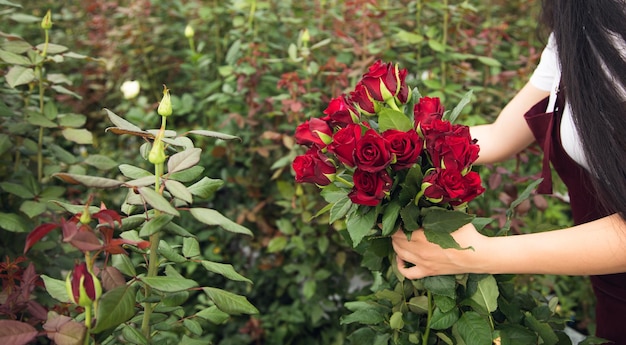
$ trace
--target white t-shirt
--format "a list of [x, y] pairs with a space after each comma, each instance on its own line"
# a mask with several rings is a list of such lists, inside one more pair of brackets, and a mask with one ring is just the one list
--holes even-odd
[[[558, 59], [556, 41], [553, 34], [549, 38], [548, 42], [542, 53], [540, 62], [530, 79], [530, 83], [541, 90], [550, 91], [550, 96], [548, 105], [546, 111], [551, 113], [554, 109], [556, 101], [556, 95], [561, 77], [561, 68]], [[589, 171], [588, 161], [585, 157], [580, 137], [574, 125], [570, 104], [567, 101], [563, 110], [560, 129], [561, 143], [565, 151], [573, 160]], [[626, 59], [626, 46], [620, 38], [614, 35], [614, 41], [623, 58]], [[626, 89], [616, 82], [624, 100], [626, 98]], [[605, 68], [608, 77], [612, 77], [606, 68]]]
[[[556, 102], [556, 96], [558, 89], [561, 76], [561, 69], [558, 60], [556, 43], [553, 35], [550, 35], [548, 42], [541, 56], [540, 62], [530, 79], [530, 83], [541, 90], [550, 91], [550, 96], [548, 105], [546, 111], [551, 112], [554, 110]], [[566, 102], [562, 115], [560, 130], [561, 143], [566, 153], [576, 162], [580, 165], [588, 169], [587, 161], [584, 155], [583, 149], [579, 135], [576, 130], [573, 121], [571, 108], [568, 102]]]

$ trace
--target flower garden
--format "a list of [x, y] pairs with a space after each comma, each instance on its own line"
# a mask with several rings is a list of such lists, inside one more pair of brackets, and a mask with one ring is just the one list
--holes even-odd
[[0, 0], [0, 344], [329, 344], [601, 344], [594, 336], [593, 294], [586, 277], [534, 275], [462, 275], [406, 280], [395, 269], [389, 234], [423, 227], [430, 241], [464, 251], [448, 234], [470, 221], [486, 235], [501, 236], [550, 230], [571, 225], [566, 193], [556, 180], [553, 195], [540, 195], [534, 190], [541, 171], [541, 151], [533, 146], [500, 165], [473, 166], [481, 145], [470, 137], [467, 126], [489, 122], [528, 79], [538, 61], [546, 36], [537, 29], [538, 4], [519, 0], [434, 1], [426, 0], [215, 0], [133, 1], [92, 0], [59, 2]]

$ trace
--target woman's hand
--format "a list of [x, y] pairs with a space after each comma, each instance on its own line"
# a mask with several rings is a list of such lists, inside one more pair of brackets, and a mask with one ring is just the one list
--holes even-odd
[[[477, 231], [471, 222], [452, 233], [453, 238], [457, 241], [464, 250], [452, 249], [442, 249], [439, 245], [429, 242], [426, 238], [422, 229], [412, 232], [410, 242], [402, 231], [397, 231], [392, 237], [392, 244], [397, 256], [398, 269], [401, 274], [410, 279], [418, 279], [428, 276], [467, 273], [488, 273], [482, 271], [480, 259], [485, 242], [488, 238]], [[407, 267], [407, 263], [411, 264], [413, 267]]]

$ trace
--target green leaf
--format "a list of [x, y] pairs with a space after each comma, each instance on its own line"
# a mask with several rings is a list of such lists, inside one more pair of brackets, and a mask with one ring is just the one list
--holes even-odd
[[524, 323], [528, 328], [536, 332], [542, 339], [544, 344], [549, 345], [554, 345], [558, 343], [558, 337], [552, 328], [548, 323], [544, 323], [539, 321], [529, 312], [525, 312]]
[[420, 223], [420, 216], [419, 218], [420, 211], [419, 207], [412, 202], [407, 205], [400, 210], [400, 215], [402, 219], [402, 225], [405, 230], [412, 231], [416, 230], [422, 227]]
[[167, 259], [176, 263], [182, 263], [187, 261], [187, 259], [174, 250], [168, 243], [162, 240], [159, 243], [158, 252], [162, 255]]
[[132, 344], [146, 345], [150, 343], [148, 341], [147, 339], [135, 326], [125, 325], [124, 325], [122, 329], [122, 335], [125, 340]]
[[167, 224], [171, 222], [174, 216], [169, 214], [159, 214], [148, 221], [144, 223], [139, 233], [139, 237], [146, 237], [150, 236], [164, 228]]
[[120, 324], [125, 322], [135, 315], [135, 302], [136, 288], [129, 286], [121, 286], [110, 290], [101, 296], [98, 305], [96, 319], [97, 321], [95, 326], [91, 332], [96, 334], [108, 329], [116, 327]]
[[9, 0], [0, 0], [0, 5], [3, 5], [15, 7], [22, 8], [22, 5], [8, 1]]
[[69, 127], [76, 128], [81, 127], [86, 123], [87, 119], [88, 118], [84, 115], [78, 114], [62, 114], [57, 117], [57, 118], [59, 122], [59, 125], [63, 127]]
[[30, 124], [36, 126], [48, 128], [55, 128], [59, 126], [54, 122], [44, 116], [40, 113], [31, 111], [27, 111], [26, 114], [26, 121]]
[[132, 179], [136, 179], [144, 177], [153, 176], [154, 176], [152, 173], [144, 169], [134, 166], [126, 164], [120, 164], [119, 167], [120, 172], [125, 176]]
[[190, 193], [199, 197], [203, 199], [206, 199], [212, 196], [219, 189], [224, 185], [224, 181], [216, 179], [209, 178], [204, 176], [201, 180], [186, 188]]
[[388, 236], [392, 234], [398, 229], [397, 224], [396, 224], [400, 214], [401, 206], [398, 200], [393, 200], [388, 204], [387, 204], [383, 213], [382, 220], [382, 236]]
[[394, 36], [398, 41], [403, 42], [410, 45], [415, 45], [420, 43], [425, 39], [422, 35], [407, 31], [400, 29]]
[[192, 333], [198, 336], [202, 335], [203, 331], [201, 326], [197, 321], [193, 319], [192, 319], [187, 318], [183, 319], [183, 326]]
[[[47, 53], [52, 55], [62, 53], [68, 50], [68, 49], [70, 49], [65, 46], [60, 45], [52, 43], [48, 43], [47, 46]], [[36, 46], [37, 50], [43, 51], [45, 43], [41, 43]]]
[[415, 199], [418, 194], [421, 190], [421, 186], [423, 178], [422, 167], [416, 164], [416, 165], [410, 168], [403, 182], [400, 184], [401, 188], [399, 200], [401, 204], [408, 204], [410, 201]]
[[470, 298], [474, 301], [479, 305], [484, 308], [485, 314], [487, 314], [496, 310], [498, 305], [497, 300], [499, 296], [499, 292], [497, 283], [495, 279], [492, 275], [488, 275], [481, 279], [478, 283], [477, 290]]
[[6, 192], [17, 196], [23, 199], [31, 199], [35, 196], [32, 191], [29, 190], [25, 187], [23, 185], [9, 182], [0, 182], [0, 188]]
[[210, 137], [226, 140], [240, 139], [239, 137], [223, 133], [216, 132], [207, 130], [193, 130], [186, 133], [200, 135]]
[[435, 294], [446, 296], [455, 300], [456, 296], [456, 281], [455, 277], [450, 275], [445, 276], [435, 276], [423, 278], [422, 281], [425, 288]]
[[378, 120], [380, 133], [390, 129], [395, 129], [401, 131], [408, 131], [414, 129], [412, 120], [400, 111], [388, 108], [383, 108], [378, 114]]
[[403, 328], [404, 326], [404, 322], [402, 318], [403, 313], [401, 311], [397, 311], [392, 314], [392, 315], [389, 322], [390, 328], [395, 330], [399, 330]]
[[538, 337], [536, 333], [520, 325], [516, 324], [506, 324], [498, 327], [499, 332], [501, 340], [501, 345], [517, 345], [538, 344]]
[[211, 272], [219, 274], [231, 280], [247, 282], [252, 284], [252, 281], [236, 272], [232, 265], [228, 264], [220, 263], [204, 260], [202, 260], [201, 263], [204, 268]]
[[444, 53], [446, 49], [446, 46], [440, 42], [433, 39], [429, 39], [428, 42], [429, 47], [434, 51], [437, 52]]
[[66, 303], [70, 301], [69, 297], [67, 293], [66, 285], [65, 281], [52, 278], [46, 275], [42, 274], [41, 277], [43, 279], [46, 291], [48, 292], [48, 294], [59, 302]]
[[116, 268], [121, 272], [127, 276], [131, 277], [135, 277], [137, 275], [134, 265], [128, 256], [123, 254], [111, 255], [112, 259], [112, 266]]
[[52, 175], [68, 183], [75, 184], [80, 184], [84, 185], [88, 187], [103, 188], [114, 188], [118, 187], [124, 183], [117, 180], [99, 177], [84, 175], [65, 173], [56, 173]]
[[193, 201], [192, 193], [181, 183], [177, 181], [173, 180], [165, 180], [164, 184], [166, 188], [172, 195], [172, 196], [185, 202], [190, 205]]
[[270, 240], [267, 246], [267, 249], [268, 253], [273, 253], [281, 251], [285, 248], [288, 242], [287, 237], [283, 236], [276, 236]]
[[212, 209], [200, 208], [193, 208], [189, 210], [193, 217], [199, 221], [205, 224], [210, 225], [217, 225], [230, 232], [243, 234], [253, 236], [253, 234], [250, 230], [243, 226], [238, 224], [227, 218], [217, 211]]
[[199, 162], [202, 150], [199, 148], [193, 148], [175, 154], [170, 157], [167, 164], [169, 173], [173, 173], [177, 171], [181, 171], [191, 167], [195, 165]]
[[475, 312], [470, 311], [464, 313], [458, 321], [457, 327], [458, 331], [465, 343], [475, 345], [492, 345], [492, 330], [488, 321]]
[[175, 292], [187, 290], [198, 286], [198, 283], [196, 281], [189, 279], [182, 279], [178, 277], [158, 276], [154, 277], [145, 277], [141, 278], [141, 281], [152, 288], [164, 292]]
[[332, 204], [330, 210], [329, 225], [340, 219], [346, 216], [346, 215], [351, 208], [353, 204], [349, 197], [345, 197], [340, 199]]
[[42, 214], [43, 213], [47, 210], [47, 207], [45, 203], [36, 201], [29, 200], [25, 200], [20, 206], [19, 210], [25, 214], [31, 219]]
[[358, 301], [356, 302], [348, 302], [344, 304], [352, 313], [341, 317], [340, 322], [341, 325], [353, 323], [358, 323], [370, 325], [378, 324], [386, 320], [385, 315], [390, 311], [385, 307], [374, 302]]
[[472, 90], [469, 91], [465, 93], [465, 94], [459, 102], [455, 107], [445, 118], [451, 122], [452, 123], [454, 123], [462, 111], [465, 106], [471, 101], [471, 99], [473, 92]]
[[205, 287], [203, 290], [219, 309], [231, 315], [246, 314], [258, 314], [259, 312], [245, 297], [226, 291], [220, 289], [209, 287]]
[[230, 316], [226, 313], [220, 310], [215, 306], [211, 306], [204, 309], [195, 314], [195, 316], [202, 318], [214, 324], [222, 324], [226, 322]]
[[142, 187], [138, 189], [139, 193], [144, 199], [144, 200], [154, 208], [158, 210], [175, 216], [179, 216], [179, 212], [160, 194], [153, 189], [148, 187]]
[[0, 156], [4, 154], [6, 152], [12, 147], [13, 147], [13, 143], [11, 142], [11, 138], [7, 135], [3, 133], [0, 133]]
[[189, 258], [193, 258], [201, 255], [199, 244], [197, 239], [192, 237], [185, 237], [187, 238], [183, 238], [183, 243], [182, 252], [185, 257]]
[[[55, 200], [53, 200], [49, 201], [60, 207], [73, 214], [84, 212], [85, 208], [85, 206], [84, 205], [80, 205], [70, 204]], [[98, 207], [94, 206], [89, 206], [89, 212], [93, 214], [101, 210]]]
[[15, 88], [17, 86], [27, 84], [35, 80], [35, 76], [33, 68], [28, 68], [21, 66], [12, 66], [4, 77], [11, 88]]
[[120, 117], [108, 109], [103, 109], [105, 110], [108, 116], [110, 121], [118, 127], [122, 129], [127, 130], [133, 132], [137, 132], [141, 133], [145, 132], [145, 131], [124, 119]]
[[[204, 167], [198, 166], [194, 166], [190, 168], [182, 171], [176, 172], [172, 174], [166, 174], [167, 179], [174, 180], [181, 182], [189, 182], [199, 177], [204, 171]], [[205, 179], [208, 179], [208, 177], [204, 177], [201, 181]], [[193, 185], [188, 188], [191, 188], [195, 185]], [[213, 180], [216, 181], [222, 181], [220, 180]]]
[[427, 239], [431, 242], [439, 245], [443, 248], [449, 248], [462, 249], [456, 241], [449, 234], [457, 230], [461, 227], [471, 222], [474, 216], [460, 211], [456, 211], [437, 208], [424, 209], [424, 217], [422, 225]]
[[493, 58], [484, 56], [481, 56], [477, 57], [477, 60], [486, 65], [492, 67], [501, 67], [502, 65], [499, 61]]
[[454, 308], [446, 312], [441, 311], [440, 307], [435, 309], [432, 315], [430, 326], [431, 329], [444, 330], [449, 328], [456, 323], [459, 319], [459, 308]]
[[0, 212], [0, 228], [4, 229], [8, 231], [20, 233], [28, 232], [31, 230], [29, 226], [28, 222], [18, 215], [11, 213], [4, 213]]
[[91, 155], [90, 155], [85, 159], [85, 163], [94, 167], [101, 170], [109, 170], [113, 168], [118, 166], [118, 163], [116, 162], [112, 159], [107, 156], [95, 154]]
[[31, 61], [27, 57], [11, 52], [0, 49], [0, 59], [8, 64], [13, 65], [22, 65], [27, 66], [31, 64]]
[[[377, 218], [378, 212], [376, 208], [367, 208], [361, 207], [354, 213], [349, 216], [346, 224], [348, 232], [353, 243], [353, 247], [356, 247], [362, 240], [373, 228], [375, 224]], [[358, 212], [364, 209], [368, 210], [363, 214]]]
[[63, 136], [68, 140], [80, 144], [93, 144], [93, 134], [86, 129], [65, 128], [62, 131]]

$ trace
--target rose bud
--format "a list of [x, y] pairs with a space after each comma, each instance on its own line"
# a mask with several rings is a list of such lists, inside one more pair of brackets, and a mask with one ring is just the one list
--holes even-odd
[[440, 120], [442, 117], [444, 112], [444, 108], [441, 103], [440, 98], [436, 97], [421, 97], [418, 103], [414, 105], [414, 116], [416, 127], [418, 126], [422, 128], [429, 126], [432, 121], [436, 119]]
[[296, 128], [295, 137], [296, 142], [301, 145], [310, 146], [314, 145], [322, 148], [332, 141], [332, 130], [328, 122], [318, 118], [311, 118], [300, 125]]
[[163, 96], [161, 102], [160, 102], [157, 110], [158, 114], [164, 117], [170, 116], [172, 113], [172, 106], [170, 94], [170, 90], [164, 85]]
[[377, 206], [383, 198], [388, 194], [391, 188], [393, 181], [388, 172], [384, 170], [375, 173], [371, 173], [360, 169], [356, 169], [353, 175], [354, 188], [348, 195], [353, 203], [368, 206]]
[[359, 123], [359, 118], [358, 111], [351, 102], [349, 102], [346, 96], [342, 94], [342, 95], [336, 98], [332, 99], [329, 103], [328, 107], [322, 112], [327, 115], [333, 125], [344, 127], [348, 124], [353, 123]]
[[405, 132], [393, 129], [382, 132], [382, 136], [389, 142], [390, 150], [396, 157], [395, 161], [392, 165], [394, 170], [399, 170], [411, 167], [415, 163], [416, 163], [422, 151], [423, 144], [422, 140], [414, 129]]
[[73, 273], [68, 274], [66, 281], [66, 287], [68, 295], [72, 302], [82, 307], [87, 307], [92, 305], [97, 300], [98, 300], [102, 293], [102, 289], [101, 284], [97, 277], [88, 269], [86, 264], [84, 262], [78, 265], [75, 265]]
[[355, 155], [356, 145], [362, 134], [362, 127], [358, 124], [348, 124], [346, 127], [339, 130], [333, 135], [331, 143], [327, 147], [328, 151], [334, 154], [340, 162], [350, 167], [355, 167]]
[[375, 102], [369, 94], [365, 85], [360, 82], [350, 94], [350, 98], [355, 104], [360, 113], [367, 115], [376, 115], [376, 106]]
[[311, 147], [304, 155], [297, 156], [292, 163], [292, 167], [294, 170], [296, 175], [295, 180], [299, 183], [313, 183], [321, 186], [325, 186], [330, 184], [334, 178], [336, 172], [336, 168], [332, 161], [315, 147]]
[[49, 30], [52, 28], [51, 11], [52, 10], [48, 10], [46, 14], [43, 18], [41, 22], [41, 28], [45, 30]]
[[189, 24], [188, 23], [184, 30], [184, 36], [189, 39], [194, 37], [195, 33], [193, 27]]
[[397, 65], [390, 63], [382, 63], [379, 59], [369, 68], [368, 72], [364, 74], [361, 81], [366, 87], [371, 97], [376, 101], [385, 102], [395, 99], [402, 104], [406, 103], [408, 99], [409, 91], [405, 81], [406, 76], [408, 72], [404, 69], [400, 70]]

